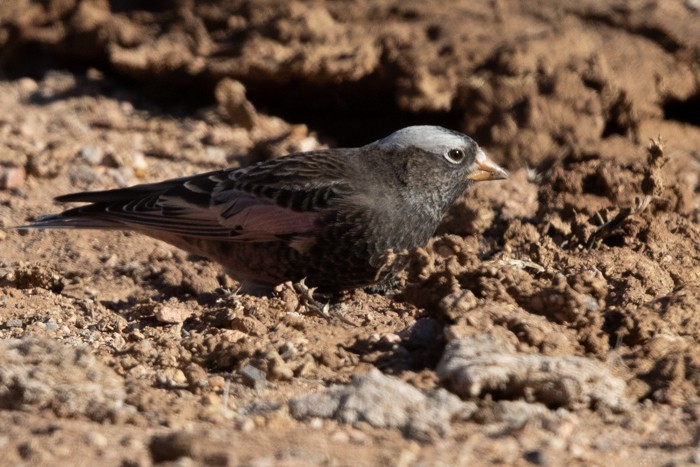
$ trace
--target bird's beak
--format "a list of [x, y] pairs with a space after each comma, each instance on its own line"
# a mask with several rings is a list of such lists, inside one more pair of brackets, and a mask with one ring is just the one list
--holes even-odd
[[481, 148], [477, 153], [474, 170], [466, 177], [470, 180], [475, 181], [484, 181], [506, 179], [509, 175], [507, 171], [488, 158]]

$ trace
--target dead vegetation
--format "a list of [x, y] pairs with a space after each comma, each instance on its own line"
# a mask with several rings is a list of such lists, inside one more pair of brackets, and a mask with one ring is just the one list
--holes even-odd
[[[286, 283], [268, 298], [247, 295], [214, 264], [128, 232], [0, 232], [0, 417], [4, 460], [9, 463], [139, 465], [170, 461], [209, 464], [516, 464], [583, 464], [696, 463], [700, 382], [700, 179], [697, 92], [698, 22], [690, 2], [577, 1], [552, 4], [514, 0], [461, 2], [185, 2], [176, 7], [126, 2], [19, 0], [0, 4], [0, 225], [8, 227], [56, 210], [51, 197], [71, 191], [104, 189], [240, 165], [331, 144], [362, 144], [410, 123], [442, 124], [470, 134], [513, 173], [508, 183], [479, 186], [456, 203], [430, 244], [416, 251], [389, 253], [386, 263], [409, 262], [394, 291], [354, 291], [334, 300]], [[662, 134], [646, 150], [638, 142]]]

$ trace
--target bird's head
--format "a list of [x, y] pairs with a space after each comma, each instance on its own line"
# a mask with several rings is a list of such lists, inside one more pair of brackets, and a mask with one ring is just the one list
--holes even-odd
[[508, 177], [508, 173], [489, 158], [473, 139], [466, 135], [437, 126], [410, 126], [397, 131], [373, 144], [382, 150], [392, 154], [391, 159], [402, 183], [423, 194], [433, 194], [447, 207], [473, 182], [504, 179]]

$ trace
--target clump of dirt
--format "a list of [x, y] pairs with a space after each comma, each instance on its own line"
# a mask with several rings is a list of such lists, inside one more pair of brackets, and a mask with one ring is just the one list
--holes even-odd
[[440, 379], [455, 392], [463, 397], [473, 397], [486, 392], [506, 396], [541, 402], [551, 406], [572, 408], [602, 405], [615, 410], [624, 410], [628, 405], [624, 394], [626, 389], [624, 381], [613, 376], [603, 365], [584, 358], [575, 356], [557, 357], [518, 353], [512, 345], [489, 334], [482, 334], [452, 341], [448, 345], [436, 371]]
[[12, 283], [19, 289], [29, 289], [39, 287], [50, 290], [55, 293], [59, 293], [63, 290], [64, 286], [63, 278], [55, 268], [51, 267], [42, 267], [38, 265], [27, 265], [26, 264], [18, 267], [5, 275], [4, 280]]
[[[664, 164], [668, 161], [658, 141], [652, 141], [645, 164], [633, 165], [611, 160], [604, 165], [593, 166], [592, 162], [563, 164], [540, 175], [533, 185], [537, 188], [539, 208], [530, 218], [522, 217], [508, 224], [490, 225], [482, 232], [472, 234], [478, 243], [478, 234], [500, 238], [502, 245], [467, 249], [471, 237], [442, 236], [431, 243], [429, 250], [414, 255], [406, 299], [447, 317], [457, 329], [475, 328], [485, 333], [503, 312], [484, 312], [483, 299], [509, 303], [521, 315], [542, 315], [546, 321], [575, 332], [564, 345], [532, 336], [534, 323], [527, 324], [527, 333], [518, 332], [517, 325], [510, 330], [520, 342], [537, 345], [542, 352], [580, 347], [584, 352], [605, 360], [612, 352], [620, 353], [625, 364], [640, 368], [636, 374], [635, 395], [641, 399], [648, 397], [666, 399], [663, 391], [654, 392], [653, 388], [668, 385], [653, 379], [667, 373], [656, 372], [652, 378], [646, 365], [636, 361], [659, 335], [690, 336], [680, 352], [691, 362], [698, 351], [690, 313], [683, 322], [671, 319], [679, 290], [685, 290], [686, 301], [698, 276], [696, 243], [700, 230], [679, 209], [674, 192], [665, 186], [664, 177], [674, 179], [667, 171], [664, 176]], [[485, 203], [480, 198], [482, 209], [493, 209], [495, 219], [503, 205]], [[484, 255], [480, 262], [473, 258], [478, 250]], [[617, 186], [615, 179], [628, 180]], [[492, 258], [485, 257], [488, 251], [494, 251]], [[617, 348], [622, 342], [630, 348]], [[609, 213], [607, 222], [601, 213]], [[477, 201], [465, 200], [467, 206]], [[697, 386], [691, 395], [698, 396]], [[550, 329], [563, 337], [560, 330]]]
[[410, 437], [425, 440], [446, 435], [449, 431], [450, 420], [460, 417], [464, 419], [470, 416], [476, 409], [476, 405], [463, 402], [456, 396], [442, 389], [425, 394], [409, 384], [388, 376], [382, 375], [376, 368], [362, 377], [355, 377], [349, 385], [332, 387], [324, 393], [309, 395], [290, 401], [290, 410], [292, 415], [298, 418], [318, 417], [335, 418], [345, 423], [366, 422], [375, 427], [384, 427], [399, 428]]
[[[189, 458], [206, 463], [385, 463], [507, 463], [583, 463], [696, 462], [700, 387], [700, 265], [700, 131], [697, 119], [700, 34], [694, 2], [560, 2], [555, 5], [517, 0], [460, 2], [299, 2], [230, 0], [149, 4], [87, 0], [1, 2], [0, 8], [0, 227], [12, 227], [60, 209], [51, 198], [71, 191], [104, 189], [247, 164], [329, 144], [365, 144], [409, 123], [439, 124], [468, 133], [513, 174], [507, 182], [479, 184], [454, 204], [431, 243], [413, 252], [394, 252], [411, 260], [396, 289], [385, 295], [356, 290], [316, 305], [288, 283], [268, 297], [244, 296], [218, 266], [137, 234], [114, 232], [0, 230], [0, 334], [3, 449], [7, 463], [145, 463]], [[461, 341], [471, 353], [452, 383], [436, 368]], [[503, 359], [513, 364], [502, 379], [481, 379], [480, 391], [446, 392], [473, 387], [471, 368], [495, 372]], [[389, 391], [409, 396], [405, 411], [384, 410], [382, 424], [371, 416]], [[490, 335], [491, 349], [474, 355], [473, 343]], [[585, 372], [549, 370], [562, 362], [576, 362]], [[291, 400], [312, 401], [296, 420]], [[342, 404], [362, 400], [360, 411]]]
[[49, 3], [46, 7], [32, 0], [23, 0], [3, 7], [0, 40], [0, 64], [9, 69], [20, 70], [37, 66], [37, 52], [47, 63], [83, 63], [113, 72], [145, 86], [151, 94], [170, 100], [187, 96], [210, 99], [219, 80], [239, 80], [249, 91], [249, 97], [281, 113], [325, 129], [343, 142], [363, 143], [396, 128], [396, 121], [422, 120], [415, 115], [422, 112], [478, 138], [481, 142], [501, 149], [509, 160], [534, 164], [545, 156], [561, 157], [570, 145], [584, 147], [617, 134], [641, 141], [647, 137], [646, 121], [663, 119], [666, 101], [681, 109], [692, 105], [697, 88], [693, 58], [698, 56], [697, 28], [677, 3], [654, 2], [648, 9], [633, 2], [622, 2], [618, 9], [596, 1], [571, 2], [551, 10], [521, 4], [516, 0], [436, 8], [418, 3], [380, 5], [364, 0], [352, 6], [339, 2], [309, 4], [301, 2], [226, 0], [208, 4], [187, 1], [175, 9], [162, 5], [144, 10], [138, 2], [123, 2], [117, 10], [103, 2], [73, 0]]
[[52, 340], [31, 338], [4, 340], [0, 349], [0, 359], [3, 363], [0, 372], [0, 407], [4, 410], [23, 410], [27, 411], [47, 409], [62, 417], [88, 417], [98, 422], [113, 420], [121, 408], [125, 397], [124, 382], [113, 371], [100, 362], [85, 348], [75, 349]]

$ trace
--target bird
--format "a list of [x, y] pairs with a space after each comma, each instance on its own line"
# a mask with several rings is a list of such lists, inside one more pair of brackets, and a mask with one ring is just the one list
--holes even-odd
[[54, 199], [62, 203], [89, 203], [44, 217], [20, 228], [52, 229], [56, 228], [130, 230], [161, 240], [193, 254], [206, 257], [220, 264], [246, 290], [271, 289], [282, 283], [305, 281], [305, 285], [329, 292], [384, 286], [391, 283], [406, 264], [391, 259], [396, 253], [424, 246], [435, 233], [448, 208], [475, 182], [508, 178], [508, 173], [489, 158], [474, 140], [467, 135], [438, 126], [422, 125], [402, 128], [381, 139], [360, 147], [319, 150], [297, 153], [239, 168], [225, 169], [152, 183], [102, 191], [88, 191], [59, 196]]

